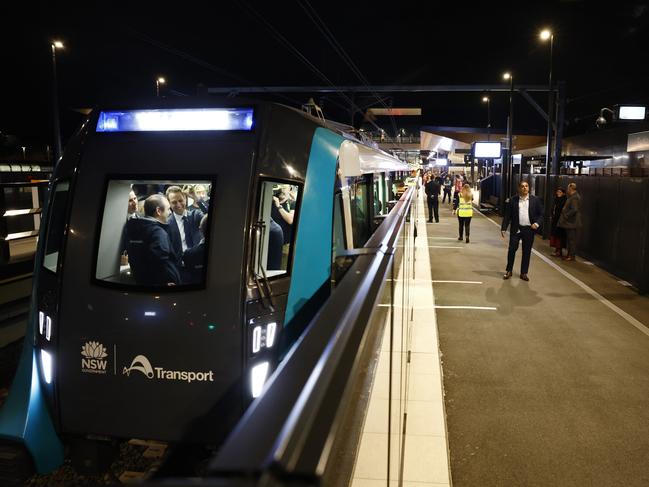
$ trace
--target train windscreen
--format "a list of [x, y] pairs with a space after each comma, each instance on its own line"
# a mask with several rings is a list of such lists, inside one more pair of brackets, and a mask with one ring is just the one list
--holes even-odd
[[108, 181], [101, 221], [94, 278], [99, 282], [121, 287], [163, 288], [204, 285], [207, 253], [207, 240], [213, 182], [208, 180], [181, 181], [177, 180], [134, 180], [112, 179]]

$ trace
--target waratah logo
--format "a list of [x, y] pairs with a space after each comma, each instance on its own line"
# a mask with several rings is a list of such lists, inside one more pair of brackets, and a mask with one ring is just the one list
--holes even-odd
[[87, 373], [102, 374], [106, 374], [107, 362], [106, 357], [108, 356], [106, 348], [100, 343], [95, 341], [91, 341], [85, 343], [81, 348], [82, 359], [81, 366], [82, 372]]
[[101, 343], [94, 341], [86, 342], [81, 351], [82, 356], [87, 358], [102, 359], [107, 357], [107, 352], [105, 347]]

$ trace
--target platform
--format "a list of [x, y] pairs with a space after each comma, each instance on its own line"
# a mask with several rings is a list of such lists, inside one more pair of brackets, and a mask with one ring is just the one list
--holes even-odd
[[[577, 262], [564, 262], [550, 255], [548, 241], [536, 239], [527, 283], [519, 279], [520, 251], [517, 255], [512, 279], [503, 281], [508, 239], [501, 239], [498, 221], [474, 211], [469, 244], [457, 240], [457, 221], [447, 205], [440, 205], [440, 223], [426, 223], [424, 195], [420, 194], [416, 279], [413, 321], [413, 358], [419, 347], [433, 354], [439, 342], [444, 393], [437, 393], [435, 373], [440, 364], [428, 354], [427, 370], [412, 371], [409, 401], [426, 394], [431, 400], [422, 420], [413, 407], [413, 421], [407, 421], [403, 466], [404, 485], [500, 486], [505, 485], [545, 486], [550, 485], [647, 485], [649, 481], [649, 340], [649, 297], [638, 294], [624, 282], [578, 257]], [[386, 485], [386, 478], [362, 462], [369, 461], [378, 467], [380, 459], [368, 459], [366, 433], [355, 471], [354, 487]], [[444, 465], [448, 454], [450, 469], [449, 479], [445, 479]], [[448, 430], [448, 451], [442, 451], [437, 447], [445, 442]], [[369, 413], [365, 428], [373, 424]]]

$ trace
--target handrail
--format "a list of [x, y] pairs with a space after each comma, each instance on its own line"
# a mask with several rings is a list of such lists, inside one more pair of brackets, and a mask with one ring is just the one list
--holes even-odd
[[314, 478], [320, 474], [329, 452], [330, 436], [343, 393], [354, 366], [359, 346], [366, 331], [366, 327], [384, 284], [397, 240], [405, 222], [411, 202], [417, 190], [410, 187], [364, 247], [375, 251], [359, 255], [328, 301], [318, 313], [270, 379], [264, 392], [250, 407], [209, 465], [209, 475], [260, 479], [262, 475], [278, 478]]

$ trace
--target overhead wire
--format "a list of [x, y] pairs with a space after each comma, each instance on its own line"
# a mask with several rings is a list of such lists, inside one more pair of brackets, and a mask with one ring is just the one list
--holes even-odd
[[[216, 73], [222, 76], [226, 76], [248, 86], [253, 86], [253, 83], [242, 77], [218, 67], [206, 61], [181, 50], [154, 39], [147, 35], [129, 26], [124, 26], [125, 29], [133, 35], [143, 41], [158, 48], [199, 66]], [[275, 95], [293, 104], [300, 105], [299, 101], [286, 95], [279, 93], [274, 94]], [[180, 92], [174, 92], [174, 90], [168, 90], [179, 96], [187, 96]]]
[[[329, 85], [335, 88], [338, 88], [328, 77], [303, 54], [262, 15], [245, 0], [237, 0], [237, 2], [256, 17], [271, 33], [280, 43], [290, 51], [301, 61], [315, 74], [323, 80]], [[363, 113], [361, 109], [354, 103], [354, 101], [343, 92], [339, 90], [338, 94], [347, 101], [355, 112]], [[380, 130], [380, 127], [372, 121], [369, 122]]]
[[[370, 84], [368, 80], [353, 60], [347, 53], [344, 48], [339, 42], [313, 7], [308, 0], [295, 0], [304, 11], [309, 18], [334, 50], [343, 60], [365, 87], [369, 88]], [[385, 109], [390, 110], [381, 97], [374, 91], [369, 91]], [[391, 123], [396, 136], [398, 131], [394, 117], [390, 112]]]

